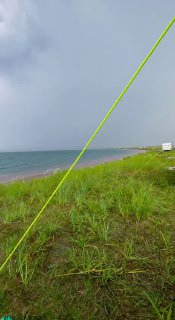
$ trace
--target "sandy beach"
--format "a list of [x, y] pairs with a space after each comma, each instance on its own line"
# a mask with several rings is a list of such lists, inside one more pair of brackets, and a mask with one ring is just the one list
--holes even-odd
[[[15, 174], [0, 175], [0, 184], [5, 184], [10, 183], [14, 181], [23, 181], [34, 179], [41, 178], [53, 175], [57, 173], [58, 172], [66, 170], [70, 167], [66, 166], [65, 167], [54, 169], [49, 169], [42, 172], [24, 173], [13, 175]], [[88, 161], [81, 163], [79, 163], [75, 166], [74, 170], [83, 168], [94, 167], [98, 165], [107, 163], [115, 161], [119, 161], [125, 158], [131, 157], [137, 154], [143, 153], [147, 151], [143, 150], [138, 150], [140, 149], [134, 151], [134, 153], [130, 155], [118, 157], [119, 156], [114, 156], [108, 157], [101, 159]]]

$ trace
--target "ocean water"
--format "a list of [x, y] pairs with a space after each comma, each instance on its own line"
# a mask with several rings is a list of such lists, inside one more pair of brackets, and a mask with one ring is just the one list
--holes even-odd
[[[24, 152], [0, 152], [0, 182], [7, 182], [13, 180], [36, 176], [45, 175], [63, 169], [69, 168], [80, 152], [80, 150], [62, 150], [58, 151], [46, 151]], [[139, 150], [123, 149], [90, 149], [92, 150], [87, 150], [76, 166], [77, 167], [89, 166], [105, 162], [123, 158], [129, 156], [136, 154], [140, 151]]]

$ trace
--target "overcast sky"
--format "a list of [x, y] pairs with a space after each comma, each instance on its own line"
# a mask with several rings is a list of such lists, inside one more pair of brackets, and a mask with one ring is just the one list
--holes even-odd
[[[86, 0], [0, 0], [0, 150], [33, 150], [66, 149], [82, 148], [146, 55], [169, 22], [175, 14], [175, 0]], [[110, 117], [98, 136], [93, 143], [91, 147], [111, 147], [145, 145], [152, 145], [175, 140], [175, 23], [138, 77]]]

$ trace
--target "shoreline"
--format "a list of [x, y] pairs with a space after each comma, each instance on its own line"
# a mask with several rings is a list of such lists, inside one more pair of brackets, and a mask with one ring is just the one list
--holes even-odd
[[[38, 179], [55, 175], [56, 174], [65, 170], [68, 170], [70, 166], [69, 167], [65, 167], [52, 169], [48, 169], [43, 172], [23, 173], [19, 174], [14, 177], [13, 175], [4, 175], [4, 180], [2, 175], [1, 177], [0, 175], [0, 183], [1, 185], [13, 183], [13, 182], [33, 180], [34, 179]], [[142, 149], [134, 149], [136, 152], [132, 154], [125, 156], [118, 157], [114, 156], [101, 159], [97, 159], [78, 164], [74, 167], [74, 170], [77, 170], [85, 168], [92, 168], [102, 164], [118, 161], [122, 160], [129, 157], [132, 157], [138, 154], [144, 153], [147, 151]]]

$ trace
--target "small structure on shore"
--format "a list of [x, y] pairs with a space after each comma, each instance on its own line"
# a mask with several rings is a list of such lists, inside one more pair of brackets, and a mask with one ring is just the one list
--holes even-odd
[[167, 143], [163, 143], [162, 146], [162, 150], [165, 151], [171, 151], [173, 147], [171, 142]]

